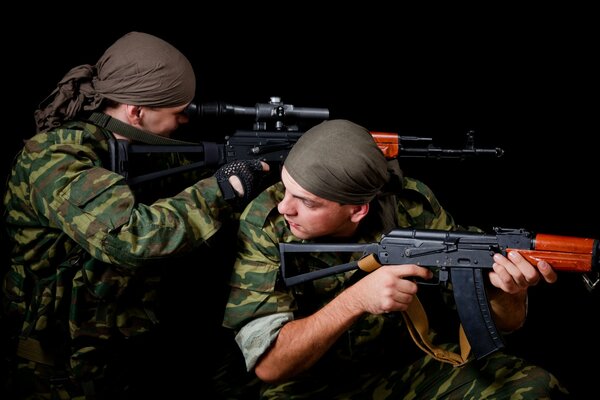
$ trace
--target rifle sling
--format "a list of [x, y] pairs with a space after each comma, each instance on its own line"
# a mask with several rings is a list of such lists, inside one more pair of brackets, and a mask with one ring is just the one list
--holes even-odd
[[[426, 313], [419, 299], [416, 295], [406, 311], [402, 313], [410, 334], [415, 344], [425, 352], [434, 358], [442, 362], [449, 363], [457, 367], [465, 364], [468, 360], [471, 348], [463, 328], [463, 324], [460, 324], [459, 335], [460, 354], [449, 351], [433, 344], [429, 338], [429, 325]], [[360, 269], [367, 272], [371, 272], [380, 267], [381, 265], [372, 253], [358, 261], [358, 265]]]
[[433, 344], [428, 336], [429, 328], [428, 319], [424, 309], [419, 299], [416, 295], [406, 311], [402, 313], [410, 334], [416, 345], [428, 354], [439, 361], [451, 364], [456, 367], [464, 365], [468, 360], [471, 349], [471, 347], [465, 334], [462, 324], [460, 324], [459, 335], [460, 354], [446, 350]]
[[91, 123], [117, 133], [133, 141], [149, 144], [160, 145], [169, 145], [196, 144], [198, 143], [187, 142], [163, 137], [141, 130], [103, 113], [93, 112], [88, 119]]

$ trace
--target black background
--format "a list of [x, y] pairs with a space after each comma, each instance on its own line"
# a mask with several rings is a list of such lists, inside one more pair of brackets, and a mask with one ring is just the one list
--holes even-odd
[[[280, 96], [285, 103], [297, 106], [329, 108], [332, 118], [348, 118], [374, 130], [429, 137], [448, 147], [462, 147], [467, 130], [474, 130], [479, 147], [503, 147], [506, 156], [496, 160], [436, 161], [400, 161], [406, 174], [424, 180], [459, 222], [489, 230], [494, 226], [524, 228], [535, 232], [600, 238], [600, 216], [598, 212], [597, 111], [598, 78], [597, 41], [593, 42], [585, 10], [545, 10], [505, 12], [475, 10], [477, 18], [453, 17], [438, 9], [436, 16], [375, 9], [355, 10], [353, 17], [312, 9], [308, 12], [269, 9], [260, 14], [233, 7], [195, 12], [183, 9], [161, 18], [121, 18], [118, 12], [103, 15], [86, 12], [51, 17], [38, 10], [38, 22], [26, 17], [17, 29], [4, 27], [5, 111], [3, 172], [8, 172], [10, 159], [22, 141], [33, 133], [33, 110], [71, 67], [85, 63], [94, 64], [108, 46], [127, 31], [136, 30], [156, 34], [179, 48], [193, 62], [198, 80], [197, 102], [220, 101], [246, 106], [267, 102], [270, 96]], [[594, 366], [600, 355], [597, 343], [598, 295], [587, 293], [577, 274], [561, 273], [556, 285], [541, 284], [530, 291], [530, 316], [524, 328], [508, 340], [511, 349], [555, 373], [575, 393], [583, 397], [592, 392], [598, 369]], [[212, 139], [220, 133], [198, 131], [198, 139]]]

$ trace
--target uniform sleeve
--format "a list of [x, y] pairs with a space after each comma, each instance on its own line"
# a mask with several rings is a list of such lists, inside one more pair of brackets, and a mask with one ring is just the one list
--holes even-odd
[[[276, 208], [265, 206], [263, 194], [253, 201], [245, 211], [240, 220], [240, 227], [238, 233], [238, 252], [230, 281], [230, 295], [225, 312], [223, 326], [237, 330], [253, 319], [272, 314], [296, 311], [292, 295], [288, 292], [284, 291], [277, 285], [280, 265], [280, 255], [279, 248], [281, 224], [285, 225], [284, 221], [268, 221], [263, 223], [270, 213], [269, 210], [276, 213]], [[254, 219], [255, 215], [263, 215], [262, 220]]]
[[288, 322], [294, 319], [293, 313], [288, 312], [286, 313], [279, 313], [257, 318], [242, 327], [235, 337], [235, 340], [239, 347], [244, 357], [246, 365], [247, 371], [251, 371], [254, 367], [259, 359], [270, 347], [275, 341], [283, 326]]
[[136, 204], [134, 195], [122, 176], [98, 166], [97, 156], [89, 147], [74, 143], [62, 144], [51, 145], [46, 151], [30, 153], [31, 171], [28, 175], [30, 189], [30, 200], [39, 218], [47, 218], [49, 225], [63, 231], [97, 259], [125, 267], [134, 268], [150, 260], [159, 259], [189, 250], [211, 237], [220, 227], [220, 218], [224, 218], [232, 211], [222, 197], [215, 179], [211, 178], [200, 181], [173, 197], [160, 200], [150, 205]]

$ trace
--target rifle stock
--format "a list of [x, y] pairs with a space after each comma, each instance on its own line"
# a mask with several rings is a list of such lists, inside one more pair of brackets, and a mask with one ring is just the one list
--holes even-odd
[[[451, 283], [459, 317], [476, 357], [481, 358], [505, 346], [494, 322], [484, 286], [484, 271], [492, 269], [494, 253], [506, 255], [515, 250], [535, 265], [540, 259], [548, 262], [558, 271], [583, 273], [588, 289], [592, 290], [599, 282], [600, 270], [600, 241], [595, 239], [532, 233], [523, 229], [494, 228], [495, 234], [468, 232], [453, 232], [434, 230], [394, 229], [382, 237], [381, 242], [364, 244], [318, 244], [280, 243], [282, 277], [286, 285], [290, 286], [327, 276], [356, 269], [360, 269], [369, 272], [383, 265], [398, 264], [413, 264], [438, 269], [439, 283]], [[356, 261], [289, 277], [286, 268], [286, 254], [291, 253], [309, 253], [314, 252], [341, 252], [362, 253], [362, 257]]]

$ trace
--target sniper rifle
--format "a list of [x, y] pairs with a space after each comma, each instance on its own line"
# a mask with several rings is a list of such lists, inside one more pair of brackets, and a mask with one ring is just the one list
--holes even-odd
[[[279, 169], [272, 166], [281, 166], [290, 150], [304, 132], [301, 128], [301, 123], [313, 125], [329, 118], [328, 108], [298, 107], [283, 103], [279, 97], [271, 97], [269, 103], [258, 103], [253, 107], [247, 107], [218, 102], [200, 104], [192, 103], [184, 111], [192, 120], [198, 118], [220, 118], [249, 117], [254, 119], [252, 130], [237, 130], [232, 134], [225, 137], [224, 143], [210, 142], [189, 142], [170, 140], [168, 144], [143, 144], [126, 141], [115, 141], [111, 143], [110, 160], [112, 170], [126, 177], [129, 184], [133, 185], [146, 181], [199, 168], [217, 167], [233, 161], [259, 159], [272, 165], [271, 170], [278, 173]], [[400, 135], [396, 133], [370, 132], [387, 159], [400, 158], [463, 159], [477, 157], [500, 157], [504, 154], [502, 148], [476, 148], [474, 141], [474, 133], [470, 130], [464, 147], [460, 149], [449, 149], [433, 145], [432, 138]], [[129, 155], [136, 153], [196, 153], [201, 160], [186, 165], [136, 176], [129, 176]]]

